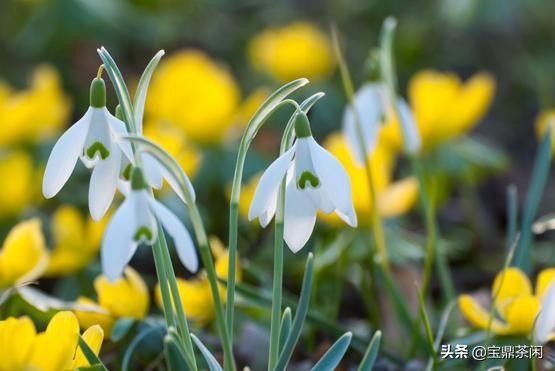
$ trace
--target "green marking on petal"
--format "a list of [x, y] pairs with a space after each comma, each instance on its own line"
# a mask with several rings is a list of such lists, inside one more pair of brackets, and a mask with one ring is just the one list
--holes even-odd
[[297, 183], [298, 187], [304, 190], [306, 186], [306, 183], [309, 182], [311, 187], [315, 188], [319, 186], [320, 182], [318, 177], [312, 173], [308, 171], [303, 171], [298, 179]]
[[140, 226], [137, 230], [134, 236], [133, 237], [134, 241], [139, 242], [144, 239], [146, 241], [152, 241], [153, 237], [153, 233], [152, 232], [149, 228], [145, 226]]
[[96, 140], [91, 146], [90, 145], [86, 151], [86, 155], [92, 160], [97, 152], [99, 153], [102, 160], [104, 160], [108, 157], [110, 153], [108, 149], [100, 142]]
[[128, 164], [125, 168], [122, 173], [122, 176], [125, 180], [129, 181], [131, 178], [132, 164]]

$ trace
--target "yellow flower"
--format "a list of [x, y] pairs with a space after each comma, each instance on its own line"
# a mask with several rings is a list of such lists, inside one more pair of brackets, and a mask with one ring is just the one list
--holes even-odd
[[45, 245], [44, 238], [41, 228], [41, 223], [39, 219], [34, 218], [20, 223], [11, 229], [4, 242], [0, 251], [0, 289], [18, 284], [35, 280], [43, 273], [47, 266], [48, 262], [48, 251]]
[[425, 70], [419, 72], [410, 79], [408, 89], [408, 94], [411, 108], [415, 116], [424, 147], [428, 148], [442, 141], [462, 135], [474, 127], [484, 115], [491, 104], [495, 90], [495, 80], [490, 74], [482, 72], [474, 75], [467, 81], [463, 83], [458, 76], [452, 73], [442, 73], [430, 70]]
[[34, 178], [33, 164], [30, 156], [25, 151], [12, 151], [4, 155], [0, 155], [0, 188], [3, 192], [0, 192], [0, 217], [13, 216], [18, 215], [33, 199], [36, 189], [33, 182]]
[[[205, 272], [201, 272], [196, 278], [186, 280], [181, 278], [177, 278], [177, 284], [180, 297], [187, 317], [200, 326], [204, 326], [213, 320], [215, 315], [214, 308], [214, 301], [212, 296], [209, 282]], [[228, 252], [220, 240], [215, 237], [210, 237], [210, 243], [215, 260], [215, 265], [216, 275], [222, 279], [227, 280], [229, 260]], [[158, 307], [163, 307], [160, 285], [158, 283], [155, 288], [155, 297]], [[225, 285], [219, 283], [219, 293], [221, 298], [225, 304], [226, 296], [226, 290]], [[236, 280], [240, 281], [242, 276], [238, 257], [236, 262]]]
[[82, 327], [87, 327], [97, 324], [103, 328], [108, 337], [116, 320], [125, 317], [140, 319], [144, 318], [148, 312], [150, 299], [149, 300], [148, 288], [143, 280], [137, 272], [129, 266], [125, 271], [124, 276], [113, 282], [109, 282], [106, 277], [102, 275], [96, 278], [94, 282], [95, 290], [98, 298], [96, 303], [88, 298], [80, 297], [77, 303], [87, 306], [98, 306], [100, 310], [96, 310], [93, 308], [89, 311], [81, 309], [74, 311]]
[[226, 68], [216, 63], [205, 54], [196, 50], [184, 50], [174, 54], [161, 62], [156, 73], [153, 77], [146, 108], [148, 118], [159, 121], [166, 122], [181, 128], [188, 138], [195, 141], [205, 143], [217, 143], [226, 135], [228, 130], [233, 123], [233, 118], [239, 103], [239, 89], [236, 81]]
[[178, 162], [189, 177], [193, 177], [198, 169], [202, 157], [200, 152], [196, 149], [194, 145], [187, 143], [186, 139], [176, 127], [160, 122], [148, 122], [145, 126], [144, 132], [146, 136], [156, 142], [172, 155]]
[[4, 84], [0, 88], [0, 118], [3, 128], [0, 132], [0, 145], [12, 144], [17, 142], [42, 140], [56, 135], [65, 124], [70, 110], [70, 105], [62, 90], [59, 75], [52, 67], [44, 65], [37, 68], [33, 74], [30, 89], [14, 92], [8, 85]]
[[[0, 371], [34, 370], [39, 371], [61, 371], [90, 366], [78, 345], [79, 329], [78, 321], [73, 313], [68, 311], [62, 311], [53, 316], [44, 332], [38, 334], [33, 323], [28, 317], [15, 318], [11, 317], [0, 322]], [[103, 330], [97, 326], [93, 326], [85, 331], [83, 335], [85, 341], [97, 356], [103, 340]]]
[[[496, 312], [491, 324], [491, 331], [499, 335], [529, 335], [539, 310], [541, 300], [549, 283], [555, 278], [555, 268], [544, 270], [537, 276], [536, 290], [533, 294], [531, 282], [526, 275], [518, 268], [508, 268], [496, 275], [492, 288], [492, 299], [497, 292], [497, 298], [493, 304]], [[459, 297], [458, 301], [459, 307], [463, 315], [473, 326], [483, 329], [487, 329], [489, 320], [489, 311], [480, 305], [472, 296], [464, 294]]]
[[[547, 129], [547, 125], [551, 120], [555, 125], [555, 109], [549, 109], [541, 112], [537, 117], [535, 125], [536, 133], [539, 138], [542, 138]], [[552, 152], [555, 152], [555, 126], [552, 130]]]
[[304, 77], [315, 80], [329, 76], [335, 67], [335, 63], [330, 42], [326, 35], [313, 24], [306, 21], [298, 21], [282, 27], [267, 29], [252, 39], [249, 45], [249, 57], [253, 66], [269, 74], [279, 81], [288, 81], [298, 78]]
[[53, 248], [51, 252], [49, 264], [45, 274], [51, 276], [68, 274], [79, 270], [86, 266], [94, 257], [98, 251], [103, 233], [108, 217], [104, 217], [101, 221], [97, 222], [93, 221], [90, 217], [84, 218], [80, 212], [74, 207], [69, 205], [62, 205], [54, 213], [51, 227], [53, 239]]
[[[369, 159], [376, 191], [379, 212], [384, 217], [394, 217], [407, 213], [414, 205], [418, 196], [418, 183], [412, 176], [398, 181], [392, 181], [395, 153], [380, 140], [373, 153]], [[358, 218], [359, 224], [369, 223], [371, 216], [371, 204], [368, 187], [368, 180], [364, 166], [358, 164], [355, 160], [351, 151], [342, 134], [334, 133], [329, 136], [324, 143], [324, 147], [342, 163], [350, 178], [353, 195], [353, 202]], [[323, 218], [334, 223], [339, 223], [339, 219], [333, 214], [322, 214]]]

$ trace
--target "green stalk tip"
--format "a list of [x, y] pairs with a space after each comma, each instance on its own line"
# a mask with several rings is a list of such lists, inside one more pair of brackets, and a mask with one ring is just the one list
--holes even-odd
[[90, 106], [97, 108], [102, 108], [106, 106], [106, 88], [105, 83], [103, 79], [97, 77], [92, 80], [90, 88]]
[[311, 130], [310, 127], [310, 123], [307, 116], [304, 112], [300, 111], [295, 113], [294, 121], [295, 133], [298, 139], [299, 138], [303, 138], [312, 136]]

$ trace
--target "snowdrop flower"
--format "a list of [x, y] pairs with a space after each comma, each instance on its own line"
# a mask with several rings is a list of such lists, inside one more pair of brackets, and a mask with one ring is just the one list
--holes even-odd
[[534, 334], [534, 339], [537, 343], [544, 344], [555, 339], [555, 278], [549, 285], [544, 295], [538, 316], [535, 323]]
[[142, 171], [138, 168], [134, 168], [131, 172], [131, 190], [108, 224], [101, 246], [101, 259], [102, 269], [108, 280], [113, 281], [120, 277], [126, 266], [131, 259], [140, 243], [154, 244], [161, 232], [158, 228], [158, 220], [174, 241], [179, 258], [188, 270], [195, 272], [198, 267], [198, 260], [191, 237], [182, 223], [168, 208], [156, 200], [148, 190], [148, 186]]
[[57, 194], [65, 184], [72, 173], [79, 158], [89, 168], [93, 168], [89, 189], [89, 207], [91, 215], [94, 220], [100, 220], [108, 209], [113, 199], [117, 187], [123, 156], [131, 158], [132, 150], [129, 143], [119, 141], [118, 136], [127, 134], [125, 123], [116, 118], [106, 109], [106, 93], [104, 80], [98, 77], [91, 82], [90, 97], [90, 106], [84, 116], [67, 130], [58, 140], [54, 146], [48, 160], [43, 180], [42, 192], [46, 198], [51, 198]]
[[[356, 92], [353, 98], [353, 105], [356, 111], [356, 115], [352, 106], [348, 105], [345, 110], [343, 116], [343, 133], [350, 147], [353, 151], [356, 159], [360, 164], [364, 164], [365, 158], [371, 155], [377, 143], [380, 127], [383, 121], [391, 116], [392, 110], [390, 99], [388, 99], [385, 85], [381, 83], [366, 83]], [[405, 142], [405, 150], [409, 153], [414, 153], [418, 152], [421, 146], [418, 130], [414, 116], [407, 102], [399, 96], [396, 103]], [[361, 131], [360, 135], [357, 126], [357, 120], [360, 120]], [[360, 140], [362, 140], [367, 153], [365, 156]]]
[[357, 222], [352, 200], [350, 180], [345, 170], [337, 159], [315, 142], [311, 134], [309, 121], [306, 115], [302, 112], [296, 113], [295, 122], [295, 130], [297, 139], [291, 148], [272, 163], [263, 174], [257, 187], [249, 211], [249, 221], [258, 217], [260, 223], [263, 227], [267, 226], [276, 212], [279, 189], [283, 179], [286, 178], [286, 185], [284, 219], [284, 238], [288, 246], [293, 252], [297, 252], [305, 245], [313, 231], [318, 209], [328, 214], [334, 212], [350, 226], [356, 226]]

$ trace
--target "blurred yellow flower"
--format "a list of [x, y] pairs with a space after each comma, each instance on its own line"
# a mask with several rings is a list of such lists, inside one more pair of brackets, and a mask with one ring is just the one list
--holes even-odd
[[188, 49], [175, 53], [162, 61], [153, 77], [146, 106], [147, 119], [166, 122], [181, 128], [187, 137], [192, 140], [203, 143], [217, 143], [226, 135], [228, 130], [233, 123], [233, 119], [239, 103], [240, 94], [237, 82], [228, 70], [211, 59], [201, 51]]
[[[535, 127], [537, 136], [540, 138], [542, 137], [547, 129], [547, 125], [551, 120], [555, 126], [555, 110], [555, 109], [548, 109], [541, 112], [536, 119]], [[555, 127], [552, 130], [552, 150], [555, 154]]]
[[174, 157], [189, 177], [193, 177], [197, 170], [201, 162], [202, 157], [200, 153], [193, 144], [187, 143], [186, 139], [182, 134], [179, 129], [173, 126], [159, 122], [151, 122], [146, 123], [144, 131], [145, 136], [151, 139], [160, 145]]
[[[380, 141], [369, 159], [376, 191], [379, 211], [383, 217], [394, 217], [407, 213], [414, 205], [418, 196], [418, 184], [415, 178], [410, 177], [397, 181], [392, 180], [395, 158], [395, 154], [389, 146], [385, 145]], [[359, 224], [369, 224], [371, 216], [371, 203], [369, 193], [369, 189], [365, 167], [358, 164], [342, 134], [333, 132], [324, 142], [324, 147], [342, 163], [350, 178], [353, 195], [353, 202], [358, 218]], [[340, 219], [333, 214], [328, 214], [320, 214], [324, 219], [334, 223], [340, 223]]]
[[66, 123], [71, 106], [62, 89], [59, 75], [53, 67], [44, 65], [38, 67], [33, 73], [31, 85], [27, 90], [15, 91], [5, 83], [0, 84], [0, 119], [2, 126], [0, 133], [0, 146], [25, 141], [38, 141], [55, 136]]
[[[53, 316], [44, 332], [37, 333], [34, 325], [30, 318], [26, 317], [15, 318], [11, 316], [5, 320], [0, 321], [0, 371], [28, 370], [45, 371], [62, 371], [90, 366], [78, 345], [79, 325], [74, 313], [67, 311], [62, 311]], [[103, 341], [103, 331], [98, 325], [87, 329], [83, 335], [84, 340], [97, 356]]]
[[[549, 284], [555, 277], [555, 268], [546, 269], [538, 274], [535, 293], [533, 293], [531, 284], [529, 279], [520, 269], [511, 267], [498, 273], [492, 287], [492, 300], [498, 294], [493, 304], [497, 312], [491, 323], [491, 331], [499, 335], [530, 335], [533, 325], [539, 310], [542, 298]], [[489, 312], [470, 295], [465, 294], [459, 296], [458, 302], [460, 310], [464, 316], [473, 326], [483, 329], [488, 328]]]
[[277, 80], [283, 82], [303, 77], [315, 80], [329, 76], [335, 67], [335, 62], [332, 51], [331, 43], [327, 36], [312, 23], [305, 21], [298, 21], [282, 27], [266, 29], [251, 40], [248, 51], [249, 58], [254, 67], [267, 73]]
[[103, 275], [97, 277], [94, 282], [97, 299], [96, 303], [89, 298], [80, 297], [77, 302], [85, 306], [98, 306], [100, 310], [92, 310], [88, 311], [79, 309], [75, 311], [81, 327], [88, 327], [97, 324], [101, 326], [109, 338], [114, 324], [116, 320], [123, 317], [141, 319], [145, 317], [148, 312], [150, 300], [147, 286], [139, 274], [132, 267], [127, 267], [123, 276], [112, 283]]
[[101, 221], [96, 222], [89, 217], [84, 217], [77, 208], [70, 205], [61, 205], [54, 213], [52, 217], [52, 224], [51, 228], [53, 241], [53, 248], [51, 252], [49, 264], [45, 274], [51, 276], [70, 274], [79, 270], [86, 266], [95, 256], [99, 249], [102, 237], [107, 221], [110, 218], [105, 216]]
[[[464, 83], [455, 73], [443, 73], [431, 70], [424, 70], [415, 74], [409, 81], [408, 90], [409, 102], [418, 127], [424, 149], [428, 149], [441, 142], [464, 134], [473, 128], [484, 115], [490, 106], [495, 92], [495, 80], [490, 74], [482, 72], [474, 75]], [[396, 148], [400, 148], [402, 141], [400, 128], [394, 115], [390, 115], [391, 119], [381, 130], [381, 136]]]
[[0, 289], [18, 284], [35, 280], [43, 273], [47, 266], [48, 262], [48, 251], [45, 245], [44, 237], [41, 228], [41, 223], [39, 219], [34, 218], [20, 223], [11, 229], [3, 243], [0, 253]]
[[[209, 282], [205, 272], [200, 272], [195, 278], [186, 280], [181, 278], [177, 278], [178, 289], [185, 312], [187, 317], [200, 326], [204, 326], [213, 320], [215, 315], [214, 308], [214, 301], [212, 296]], [[220, 240], [215, 237], [210, 237], [210, 243], [215, 260], [215, 265], [216, 275], [222, 279], [227, 280], [229, 260], [228, 252]], [[158, 307], [163, 308], [160, 285], [158, 283], [155, 288], [155, 297]], [[226, 296], [226, 290], [225, 285], [219, 283], [219, 293], [221, 298], [225, 304]], [[239, 263], [239, 259], [237, 258], [236, 280], [240, 282], [242, 274]]]
[[20, 214], [23, 209], [33, 200], [35, 194], [36, 188], [34, 181], [34, 172], [32, 159], [25, 151], [17, 151], [12, 151], [0, 156], [0, 188], [3, 192], [0, 192], [0, 218], [8, 216], [14, 216]]
[[[262, 171], [254, 175], [248, 179], [246, 183], [242, 184], [241, 191], [239, 202], [239, 215], [248, 220], [248, 214], [251, 203], [257, 186], [262, 175]], [[229, 201], [231, 197], [231, 184], [227, 190], [227, 195]]]

